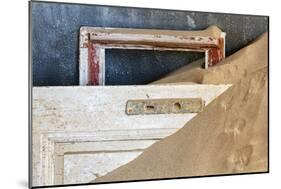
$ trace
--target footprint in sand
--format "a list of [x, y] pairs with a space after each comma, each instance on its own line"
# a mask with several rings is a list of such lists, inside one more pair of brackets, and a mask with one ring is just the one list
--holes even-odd
[[253, 146], [249, 144], [239, 149], [234, 151], [230, 156], [228, 159], [228, 163], [227, 164], [229, 168], [233, 171], [242, 171], [249, 165], [253, 151]]
[[243, 131], [246, 126], [246, 120], [243, 118], [239, 118], [237, 119], [233, 122], [231, 124], [228, 128], [225, 129], [225, 132], [229, 134], [232, 134], [234, 137], [235, 138]]

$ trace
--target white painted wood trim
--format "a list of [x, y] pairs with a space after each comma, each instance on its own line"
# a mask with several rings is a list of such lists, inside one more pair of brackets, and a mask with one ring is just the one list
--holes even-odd
[[[69, 171], [72, 166], [64, 165], [63, 162], [64, 155], [68, 154], [68, 159], [75, 158], [70, 156], [72, 154], [78, 154], [109, 153], [113, 151], [120, 151], [120, 158], [115, 158], [112, 165], [104, 170], [102, 165], [99, 165], [99, 172], [91, 178], [94, 180], [97, 176], [101, 176], [115, 168], [130, 161], [140, 155], [143, 150], [156, 142], [174, 133], [183, 126], [196, 115], [196, 113], [151, 115], [126, 115], [125, 108], [127, 100], [132, 99], [137, 99], [178, 98], [194, 98], [198, 97], [203, 98], [207, 106], [214, 99], [230, 87], [232, 85], [181, 85], [154, 85], [132, 86], [101, 86], [83, 87], [79, 86], [73, 87], [33, 87], [33, 118], [32, 122], [33, 186], [53, 185], [69, 183], [71, 179], [66, 177], [65, 172], [65, 168]], [[75, 183], [79, 182], [85, 182], [84, 178], [92, 177], [87, 172], [86, 176], [81, 173], [70, 176], [76, 178]], [[122, 157], [122, 155], [130, 150], [126, 156]]]
[[86, 48], [80, 48], [79, 51], [79, 63], [80, 61], [79, 66], [79, 85], [87, 85], [88, 79], [88, 49]]

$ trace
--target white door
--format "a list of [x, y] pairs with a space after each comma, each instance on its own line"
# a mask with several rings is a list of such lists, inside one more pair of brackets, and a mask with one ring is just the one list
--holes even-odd
[[[198, 85], [178, 84], [176, 85], [151, 85], [129, 86], [86, 86], [64, 87], [33, 87], [32, 114], [32, 164], [33, 168], [32, 175], [34, 186], [70, 184], [75, 184], [91, 182], [97, 178], [131, 161], [141, 154], [145, 149], [154, 143], [174, 133], [182, 127], [197, 114], [182, 111], [188, 104], [183, 104], [184, 100], [197, 99], [202, 99], [202, 107], [198, 109], [198, 112], [202, 111], [211, 101], [228, 89], [231, 85]], [[151, 103], [157, 101], [156, 105], [148, 107], [148, 113], [141, 109], [136, 110], [135, 114], [128, 114], [128, 101], [140, 100]], [[164, 107], [164, 111], [157, 109], [160, 100], [160, 109]], [[141, 108], [131, 104], [129, 108]], [[180, 105], [174, 100], [182, 100]], [[170, 107], [172, 102], [176, 106]]]

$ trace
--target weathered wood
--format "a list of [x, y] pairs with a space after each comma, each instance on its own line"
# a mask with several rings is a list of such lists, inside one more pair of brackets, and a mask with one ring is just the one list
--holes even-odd
[[[212, 45], [216, 45], [217, 43], [216, 39], [221, 37], [222, 33], [223, 33], [220, 29], [215, 26], [211, 26], [204, 30], [187, 31], [185, 30], [174, 30], [152, 29], [147, 29], [125, 28], [113, 28], [105, 27], [107, 28], [97, 27], [80, 27], [80, 47], [85, 47], [90, 39], [91, 40], [97, 42], [99, 41], [109, 43], [107, 44], [121, 43], [128, 42], [125, 44], [130, 44], [130, 42], [135, 42], [139, 44], [143, 42], [144, 44], [149, 43], [153, 41], [157, 42], [170, 43], [177, 42], [181, 44], [185, 42], [191, 42], [199, 44], [202, 44], [202, 42], [206, 42]], [[168, 46], [174, 46], [172, 44]]]
[[[192, 51], [205, 53], [205, 68], [216, 64], [225, 58], [225, 33], [213, 25], [211, 27], [201, 31], [185, 31], [167, 30], [139, 29], [117, 28], [84, 27], [81, 27], [80, 31], [80, 74], [80, 85], [104, 85], [105, 81], [105, 58], [104, 54], [106, 49], [139, 49], [169, 51], [171, 50], [176, 51]], [[81, 65], [82, 64], [88, 64], [86, 65]]]
[[[161, 85], [127, 86], [59, 87], [33, 87], [33, 120], [32, 124], [33, 176], [33, 186], [40, 186], [45, 185], [82, 183], [89, 182], [132, 160], [142, 153], [144, 149], [165, 137], [174, 133], [197, 114], [196, 113], [178, 114], [134, 115], [126, 115], [126, 104], [129, 99], [193, 98], [202, 98], [207, 105], [214, 99], [230, 87], [230, 85]], [[111, 157], [110, 164], [107, 160]]]

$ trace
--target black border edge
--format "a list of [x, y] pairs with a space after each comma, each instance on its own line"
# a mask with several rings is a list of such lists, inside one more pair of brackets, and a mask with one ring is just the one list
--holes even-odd
[[32, 188], [32, 82], [32, 48], [31, 50], [32, 44], [32, 34], [31, 29], [32, 25], [31, 16], [31, 6], [32, 2], [30, 1], [28, 1], [28, 188]]
[[267, 50], [268, 56], [268, 67], [267, 71], [268, 81], [268, 100], [267, 98], [268, 106], [268, 113], [267, 117], [268, 121], [268, 128], [267, 139], [268, 137], [267, 146], [267, 153], [268, 151], [267, 158], [268, 158], [267, 165], [267, 170], [269, 174], [270, 172], [270, 18], [271, 17], [267, 16], [268, 26], [268, 30], [267, 34], [268, 38], [268, 46]]

